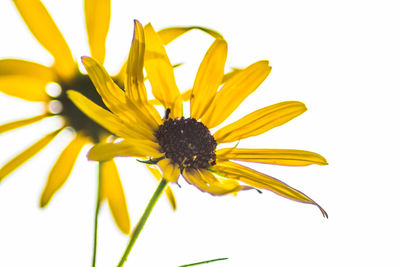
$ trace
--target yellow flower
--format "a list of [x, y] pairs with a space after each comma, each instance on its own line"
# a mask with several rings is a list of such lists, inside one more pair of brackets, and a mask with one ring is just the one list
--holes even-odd
[[[182, 118], [182, 98], [175, 81], [173, 69], [166, 53], [161, 39], [150, 24], [143, 27], [136, 21], [134, 37], [129, 56], [127, 78], [124, 92], [117, 86], [99, 63], [91, 57], [83, 57], [82, 61], [90, 77], [108, 109], [102, 108], [78, 92], [70, 91], [68, 93], [73, 102], [90, 117], [122, 140], [112, 143], [95, 145], [88, 153], [88, 159], [99, 161], [109, 160], [118, 156], [130, 156], [137, 157], [149, 164], [156, 164], [162, 170], [164, 179], [176, 183], [180, 175], [202, 191], [215, 195], [224, 195], [252, 188], [269, 190], [289, 199], [316, 205], [326, 217], [326, 212], [314, 201], [299, 191], [276, 179], [232, 161], [255, 162], [291, 166], [304, 166], [312, 164], [326, 165], [326, 161], [321, 155], [307, 151], [287, 149], [256, 149], [224, 148], [217, 150], [217, 146], [224, 143], [234, 142], [249, 137], [258, 135], [285, 123], [306, 111], [305, 104], [295, 101], [287, 101], [257, 110], [233, 123], [221, 128], [213, 134], [209, 130], [221, 124], [240, 104], [251, 93], [264, 81], [271, 71], [268, 61], [259, 61], [235, 73], [224, 80], [224, 67], [227, 54], [227, 43], [222, 39], [217, 39], [208, 50], [199, 68], [190, 96], [190, 118]], [[143, 80], [143, 67], [145, 68], [154, 96], [165, 108], [164, 118], [149, 104]]]
[[[81, 150], [85, 145], [103, 142], [110, 133], [85, 115], [70, 101], [66, 94], [66, 89], [72, 89], [81, 93], [99, 105], [105, 108], [104, 104], [87, 75], [80, 73], [67, 43], [43, 4], [38, 0], [14, 0], [14, 4], [30, 30], [39, 43], [54, 57], [54, 66], [48, 67], [37, 63], [15, 59], [0, 59], [0, 92], [28, 101], [39, 102], [43, 103], [48, 111], [38, 116], [8, 123], [0, 126], [0, 133], [8, 131], [34, 123], [49, 117], [58, 116], [62, 117], [65, 124], [60, 128], [50, 133], [2, 166], [0, 170], [0, 181], [32, 157], [46, 146], [62, 131], [66, 129], [74, 129], [76, 133], [75, 137], [65, 148], [58, 158], [50, 173], [40, 200], [40, 206], [45, 207], [54, 195], [65, 183]], [[129, 215], [122, 186], [116, 166], [113, 160], [101, 163], [100, 170], [100, 200], [107, 200], [114, 219], [122, 232], [127, 234], [131, 231]], [[85, 6], [86, 26], [91, 54], [98, 62], [103, 63], [105, 56], [105, 42], [108, 31], [110, 19], [110, 0], [85, 0]], [[219, 34], [208, 29], [197, 27], [167, 28], [161, 32], [165, 45], [180, 35], [192, 29], [199, 29], [219, 39]], [[46, 91], [47, 85], [57, 83], [61, 91], [55, 96], [49, 96]], [[176, 205], [172, 190], [168, 188], [166, 193], [174, 209]], [[125, 64], [115, 79], [119, 81], [124, 79], [126, 70]], [[157, 178], [161, 175], [158, 170], [150, 169]]]

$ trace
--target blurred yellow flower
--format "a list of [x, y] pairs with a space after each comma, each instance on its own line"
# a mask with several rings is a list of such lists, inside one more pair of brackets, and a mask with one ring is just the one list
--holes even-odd
[[[92, 57], [83, 57], [82, 61], [90, 77], [107, 108], [105, 109], [77, 91], [68, 91], [68, 95], [77, 106], [92, 119], [123, 140], [112, 143], [97, 144], [88, 153], [88, 159], [99, 161], [107, 161], [119, 156], [127, 156], [138, 157], [143, 162], [157, 166], [163, 173], [163, 178], [171, 182], [177, 182], [180, 175], [202, 191], [215, 195], [223, 195], [253, 188], [266, 189], [292, 200], [315, 205], [320, 209], [324, 216], [328, 215], [318, 204], [301, 192], [274, 178], [246, 167], [230, 160], [255, 162], [291, 166], [304, 166], [312, 164], [326, 165], [326, 160], [320, 155], [309, 151], [286, 149], [250, 149], [228, 148], [216, 149], [219, 144], [234, 142], [249, 137], [258, 135], [283, 124], [303, 113], [307, 109], [303, 103], [295, 101], [286, 101], [257, 110], [233, 123], [221, 128], [212, 135], [209, 130], [221, 124], [240, 104], [251, 93], [264, 81], [271, 71], [268, 61], [259, 61], [224, 78], [224, 68], [227, 55], [227, 43], [222, 39], [216, 39], [206, 54], [199, 68], [190, 96], [190, 118], [184, 118], [182, 112], [182, 97], [176, 85], [173, 68], [168, 58], [161, 38], [149, 23], [143, 28], [136, 20], [134, 36], [127, 64], [127, 77], [124, 91], [119, 88], [101, 65]], [[153, 95], [165, 108], [164, 119], [148, 101], [143, 75], [144, 68], [151, 85]]]
[[[0, 170], [0, 181], [28, 160], [45, 147], [62, 131], [66, 129], [73, 129], [76, 133], [75, 137], [65, 148], [58, 158], [50, 172], [48, 179], [40, 199], [40, 206], [45, 207], [57, 191], [61, 188], [68, 178], [79, 154], [84, 145], [105, 142], [110, 133], [100, 125], [90, 119], [75, 106], [66, 95], [67, 88], [81, 93], [102, 107], [107, 108], [87, 75], [80, 73], [69, 47], [64, 38], [45, 7], [40, 0], [13, 0], [14, 4], [31, 32], [38, 41], [54, 57], [54, 64], [50, 67], [33, 62], [16, 59], [0, 59], [0, 92], [23, 100], [43, 103], [46, 107], [46, 113], [37, 116], [0, 125], [0, 133], [23, 127], [53, 116], [63, 117], [64, 125], [60, 128], [50, 133], [9, 161]], [[100, 164], [100, 200], [107, 200], [113, 216], [120, 230], [127, 235], [131, 229], [128, 211], [124, 193], [115, 162], [111, 160]], [[91, 55], [100, 63], [104, 63], [106, 37], [108, 32], [110, 20], [110, 0], [86, 0], [84, 8], [86, 20], [86, 27]], [[219, 39], [219, 34], [211, 30], [199, 27], [177, 27], [165, 29], [160, 32], [166, 45], [177, 37], [192, 29], [199, 29]], [[126, 63], [114, 79], [122, 85], [125, 78]], [[166, 193], [173, 208], [177, 208], [171, 188], [167, 188]], [[158, 170], [150, 169], [157, 178], [161, 175]], [[50, 96], [47, 90], [53, 86], [53, 91]]]

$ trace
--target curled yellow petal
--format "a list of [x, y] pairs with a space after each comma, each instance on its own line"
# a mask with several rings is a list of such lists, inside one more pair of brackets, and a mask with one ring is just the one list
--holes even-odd
[[110, 21], [110, 15], [111, 5], [110, 0], [85, 0], [85, 10], [86, 26], [91, 54], [102, 65], [104, 62], [106, 50], [106, 37], [108, 33]]
[[224, 161], [222, 162], [218, 162], [212, 169], [216, 171], [220, 175], [224, 177], [238, 180], [243, 182], [251, 186], [261, 189], [266, 189], [271, 191], [279, 195], [292, 200], [304, 203], [316, 205], [320, 210], [324, 217], [329, 217], [328, 216], [324, 209], [320, 206], [317, 203], [301, 192], [278, 180], [270, 176], [261, 173], [241, 165], [228, 161]]
[[140, 111], [135, 115], [137, 120], [143, 119], [142, 121], [154, 130], [157, 129], [159, 124], [161, 124], [161, 119], [158, 112], [152, 105], [148, 104], [147, 98], [147, 94], [144, 82], [143, 70], [144, 62], [145, 49], [144, 30], [141, 24], [135, 19], [135, 27], [134, 36], [130, 50], [128, 60], [125, 86], [127, 98], [132, 101], [131, 108], [140, 108]]
[[17, 128], [23, 127], [41, 120], [44, 118], [49, 117], [49, 115], [47, 114], [43, 114], [30, 118], [21, 120], [8, 123], [1, 125], [0, 126], [0, 133], [6, 132]]
[[198, 70], [193, 87], [190, 100], [190, 105], [191, 109], [190, 113], [192, 118], [200, 119], [207, 109], [216, 94], [224, 75], [224, 68], [227, 55], [227, 43], [223, 40], [216, 40], [208, 50]]
[[168, 44], [180, 36], [191, 30], [196, 29], [197, 29], [204, 32], [208, 34], [216, 39], [223, 39], [223, 36], [217, 32], [211, 29], [203, 27], [195, 26], [190, 26], [186, 27], [171, 27], [160, 30], [158, 33], [162, 41], [165, 45]]
[[217, 160], [221, 161], [234, 160], [253, 162], [272, 164], [288, 166], [305, 166], [313, 164], [326, 165], [327, 163], [326, 159], [320, 155], [316, 153], [302, 150], [288, 149], [247, 149], [227, 148], [216, 150]]
[[224, 195], [229, 194], [236, 193], [241, 190], [250, 189], [250, 187], [240, 185], [237, 180], [218, 178], [214, 176], [211, 172], [205, 169], [191, 169], [193, 170], [183, 169], [183, 175], [188, 182], [198, 188], [203, 192], [207, 192], [213, 195]]
[[240, 71], [228, 80], [216, 95], [213, 101], [207, 111], [202, 118], [202, 122], [209, 128], [213, 128], [221, 123], [240, 105], [242, 101], [256, 89], [268, 76], [271, 70], [268, 61], [259, 61]]
[[64, 184], [68, 178], [79, 154], [84, 145], [89, 142], [89, 138], [78, 132], [76, 136], [66, 147], [61, 153], [49, 174], [46, 184], [41, 196], [40, 201], [40, 207], [45, 207], [53, 196]]
[[181, 114], [181, 104], [176, 102], [180, 99], [180, 93], [177, 87], [175, 80], [173, 68], [169, 60], [161, 39], [150, 24], [144, 26], [144, 30], [146, 43], [145, 60], [144, 64], [148, 78], [152, 87], [153, 94], [163, 105], [167, 109], [171, 109], [171, 117], [179, 117]]
[[119, 156], [142, 157], [153, 157], [157, 158], [162, 156], [164, 154], [159, 151], [159, 145], [156, 143], [149, 140], [131, 140], [124, 140], [118, 143], [105, 143], [97, 144], [89, 151], [88, 156], [89, 160], [101, 161], [105, 161], [113, 159], [115, 157]]
[[145, 49], [145, 41], [144, 30], [142, 26], [139, 22], [135, 20], [134, 38], [133, 38], [129, 54], [127, 66], [127, 72], [126, 87], [125, 85], [127, 96], [133, 101], [140, 101], [142, 102], [147, 101], [147, 96], [146, 89], [144, 85], [144, 77], [143, 72]]
[[47, 135], [35, 143], [27, 149], [1, 167], [0, 172], [0, 182], [9, 174], [16, 169], [21, 165], [32, 157], [42, 149], [53, 140], [56, 135], [61, 131], [61, 129], [53, 132]]
[[217, 143], [232, 142], [252, 136], [256, 136], [285, 123], [298, 116], [307, 110], [305, 105], [303, 103], [296, 101], [286, 101], [262, 108], [249, 114], [235, 122], [224, 127], [217, 131], [214, 135], [214, 137]]
[[118, 227], [124, 234], [128, 235], [131, 230], [131, 225], [125, 196], [123, 188], [118, 172], [117, 168], [114, 161], [110, 160], [111, 161], [100, 162], [100, 176], [101, 198], [106, 199], [110, 208], [113, 217]]
[[163, 178], [171, 182], [177, 182], [178, 179], [180, 174], [180, 170], [178, 165], [173, 163], [170, 159], [166, 158], [167, 159], [163, 159], [157, 163], [158, 165], [161, 169], [163, 173]]
[[62, 78], [67, 79], [71, 78], [76, 70], [76, 66], [71, 52], [64, 38], [46, 9], [40, 0], [13, 0], [14, 3], [29, 29], [41, 45], [53, 55], [55, 61], [54, 66], [57, 72]]

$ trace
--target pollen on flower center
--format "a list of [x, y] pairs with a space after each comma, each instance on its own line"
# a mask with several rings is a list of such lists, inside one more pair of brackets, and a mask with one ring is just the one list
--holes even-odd
[[177, 118], [165, 120], [159, 127], [155, 133], [155, 135], [160, 146], [166, 157], [172, 160], [172, 161], [180, 166], [181, 171], [185, 168], [207, 168], [216, 164], [216, 156], [215, 151], [217, 144], [207, 127], [202, 123], [192, 118]]

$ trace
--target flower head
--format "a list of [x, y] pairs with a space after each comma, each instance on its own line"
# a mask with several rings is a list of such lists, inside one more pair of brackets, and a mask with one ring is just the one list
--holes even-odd
[[[67, 92], [75, 104], [90, 117], [114, 134], [123, 139], [114, 143], [98, 144], [89, 151], [88, 158], [92, 160], [103, 161], [119, 156], [129, 156], [138, 157], [143, 163], [156, 164], [162, 170], [164, 178], [172, 182], [177, 182], [180, 175], [202, 191], [215, 195], [225, 195], [253, 188], [266, 189], [289, 199], [318, 206], [325, 217], [327, 213], [314, 201], [299, 191], [272, 177], [232, 161], [242, 161], [293, 166], [303, 166], [313, 164], [326, 165], [326, 160], [318, 154], [306, 151], [287, 149], [253, 149], [227, 148], [217, 149], [217, 145], [238, 141], [245, 138], [258, 135], [283, 124], [303, 113], [307, 109], [303, 103], [295, 101], [287, 101], [257, 110], [233, 123], [223, 127], [212, 134], [210, 130], [224, 122], [246, 97], [250, 94], [264, 81], [271, 71], [268, 61], [259, 61], [229, 76], [224, 76], [224, 68], [227, 55], [227, 43], [222, 39], [218, 39], [211, 45], [200, 66], [190, 96], [190, 117], [184, 118], [182, 112], [182, 97], [176, 84], [172, 66], [165, 51], [161, 39], [150, 24], [143, 27], [136, 20], [134, 36], [129, 56], [127, 77], [124, 91], [117, 86], [99, 63], [93, 58], [83, 56], [82, 61], [108, 110], [99, 106], [78, 92], [71, 91]], [[146, 71], [153, 94], [166, 110], [162, 117], [148, 101], [144, 83], [142, 66]]]

